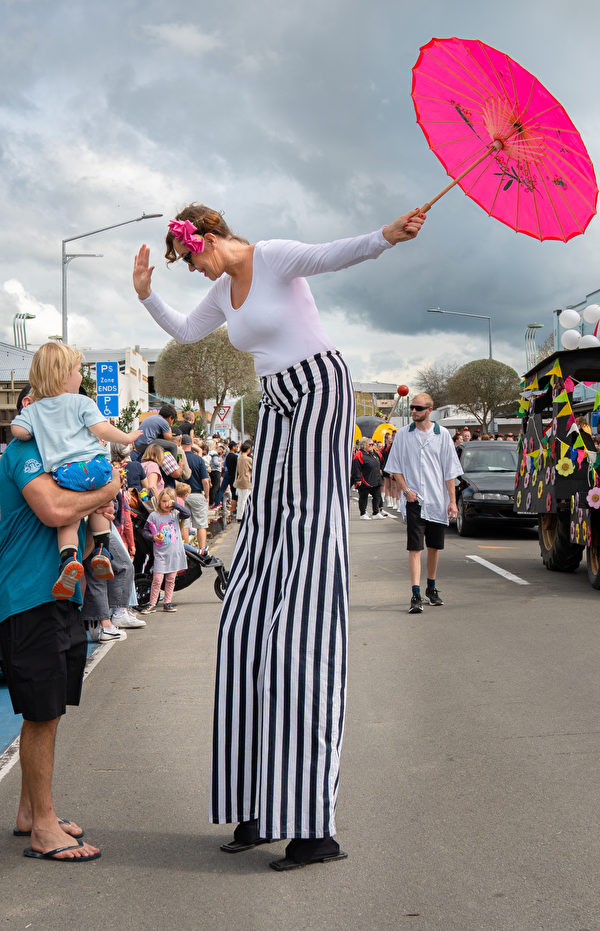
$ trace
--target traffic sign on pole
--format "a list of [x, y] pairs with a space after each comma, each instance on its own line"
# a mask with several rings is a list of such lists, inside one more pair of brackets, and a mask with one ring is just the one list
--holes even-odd
[[118, 417], [119, 413], [119, 387], [118, 382], [119, 370], [119, 366], [118, 362], [96, 362], [96, 384], [97, 404], [104, 417]]

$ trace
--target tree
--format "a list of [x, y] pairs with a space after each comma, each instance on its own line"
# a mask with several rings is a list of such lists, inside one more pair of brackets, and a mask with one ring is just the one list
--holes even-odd
[[96, 382], [91, 375], [91, 365], [89, 364], [82, 365], [80, 370], [82, 375], [82, 379], [81, 386], [92, 400], [96, 400]]
[[508, 365], [492, 359], [481, 359], [462, 365], [448, 381], [447, 390], [449, 401], [460, 410], [471, 413], [481, 425], [485, 433], [488, 431], [488, 426], [495, 417], [516, 406], [520, 392], [520, 380], [516, 371]]
[[550, 334], [541, 344], [537, 349], [536, 354], [536, 364], [541, 362], [554, 353], [555, 349], [554, 342], [554, 334]]
[[125, 408], [121, 412], [116, 424], [119, 429], [125, 432], [130, 432], [132, 429], [134, 420], [142, 413], [141, 408], [136, 400], [131, 400]]
[[436, 409], [449, 403], [447, 388], [449, 379], [456, 373], [458, 366], [456, 363], [447, 363], [449, 364], [436, 366], [430, 365], [417, 372], [416, 386], [419, 390], [429, 394], [432, 398]]
[[227, 328], [223, 326], [198, 342], [183, 345], [171, 340], [159, 355], [155, 367], [154, 379], [157, 392], [168, 397], [180, 398], [189, 402], [198, 402], [202, 411], [206, 408], [206, 398], [215, 398], [216, 405], [209, 428], [213, 431], [218, 408], [222, 406], [228, 394], [241, 395], [255, 388], [256, 380], [252, 355], [235, 349], [228, 340]]
[[[262, 394], [260, 391], [253, 391], [243, 396], [244, 412], [244, 434], [250, 436], [254, 436], [257, 428], [259, 407]], [[241, 434], [241, 400], [238, 400], [233, 408], [232, 417], [232, 423]]]

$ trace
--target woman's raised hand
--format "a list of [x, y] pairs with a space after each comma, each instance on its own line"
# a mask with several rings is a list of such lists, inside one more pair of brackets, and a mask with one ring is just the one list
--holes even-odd
[[146, 299], [151, 294], [151, 279], [154, 266], [149, 266], [149, 262], [150, 250], [144, 243], [141, 247], [134, 260], [133, 279], [133, 285], [140, 300]]
[[392, 244], [412, 240], [417, 236], [426, 218], [426, 214], [420, 212], [418, 207], [383, 228], [382, 232], [385, 239]]

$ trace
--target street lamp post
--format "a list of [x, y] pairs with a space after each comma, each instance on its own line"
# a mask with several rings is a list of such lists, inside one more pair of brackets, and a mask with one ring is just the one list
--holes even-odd
[[536, 364], [536, 349], [535, 334], [537, 329], [543, 328], [544, 324], [532, 323], [527, 325], [525, 333], [526, 361], [526, 371], [529, 371]]
[[67, 266], [72, 259], [86, 255], [92, 257], [102, 257], [89, 254], [67, 254], [65, 248], [66, 244], [70, 242], [88, 237], [95, 234], [147, 219], [162, 217], [161, 213], [151, 214], [147, 214], [143, 213], [141, 216], [133, 219], [90, 231], [90, 232], [67, 238], [62, 240], [62, 297], [61, 301], [62, 319], [62, 342], [68, 343], [67, 303]]
[[36, 315], [25, 313], [16, 313], [13, 318], [13, 327], [14, 345], [18, 348], [27, 350], [28, 346], [27, 342], [26, 327], [25, 321], [29, 319], [35, 319]]
[[489, 359], [493, 359], [492, 344], [492, 318], [486, 315], [468, 314], [469, 313], [447, 311], [439, 308], [430, 309], [426, 312], [468, 317], [472, 317], [481, 319], [485, 319], [488, 321], [489, 335]]

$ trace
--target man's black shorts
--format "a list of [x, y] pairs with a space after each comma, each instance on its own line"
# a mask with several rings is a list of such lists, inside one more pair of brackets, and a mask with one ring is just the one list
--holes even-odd
[[407, 550], [412, 551], [423, 550], [425, 545], [429, 548], [443, 550], [446, 525], [435, 522], [425, 520], [421, 518], [421, 505], [417, 502], [407, 502], [406, 506], [407, 528]]
[[67, 704], [79, 705], [87, 651], [86, 631], [77, 606], [70, 601], [53, 601], [8, 617], [0, 623], [0, 657], [14, 711], [23, 715], [25, 720], [37, 722], [52, 720], [64, 714]]

